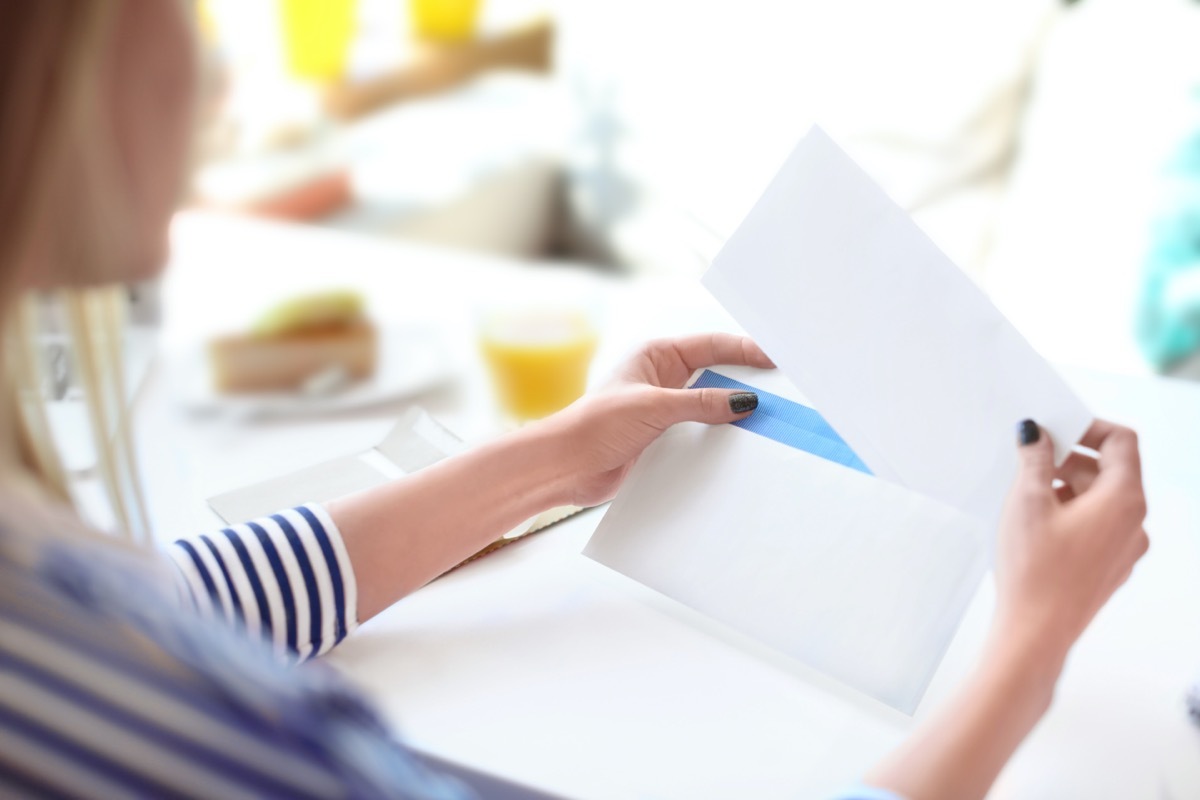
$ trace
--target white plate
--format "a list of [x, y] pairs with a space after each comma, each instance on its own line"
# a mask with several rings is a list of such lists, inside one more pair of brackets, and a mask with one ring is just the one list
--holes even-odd
[[312, 395], [299, 392], [270, 392], [235, 394], [223, 394], [215, 391], [206, 351], [203, 346], [193, 347], [168, 361], [174, 389], [182, 404], [193, 413], [250, 416], [278, 416], [319, 414], [352, 411], [416, 395], [440, 386], [454, 376], [455, 370], [444, 343], [434, 331], [422, 328], [387, 328], [380, 331], [377, 369], [372, 377], [328, 394]]

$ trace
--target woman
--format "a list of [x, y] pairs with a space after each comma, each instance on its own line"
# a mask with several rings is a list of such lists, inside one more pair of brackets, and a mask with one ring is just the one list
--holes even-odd
[[[183, 4], [165, 0], [43, 1], [7, 4], [0, 33], [0, 310], [6, 331], [0, 477], [0, 794], [41, 796], [463, 797], [470, 790], [430, 769], [394, 741], [361, 699], [321, 668], [288, 669], [280, 664], [324, 653], [353, 628], [533, 514], [560, 503], [595, 504], [611, 497], [637, 455], [672, 423], [688, 420], [722, 424], [753, 412], [753, 394], [678, 389], [694, 368], [717, 363], [772, 366], [758, 347], [741, 337], [713, 335], [649, 344], [605, 390], [538, 424], [393, 483], [327, 504], [305, 506], [214, 534], [178, 541], [163, 559], [87, 533], [65, 505], [62, 483], [37, 412], [17, 390], [29, 364], [21, 359], [16, 328], [21, 298], [33, 290], [127, 282], [154, 274], [165, 259], [166, 227], [185, 167], [194, 79], [191, 42]], [[957, 695], [849, 797], [979, 798], [1047, 706], [1067, 651], [1147, 548], [1137, 440], [1129, 430], [1099, 421], [1084, 442], [1100, 452], [1099, 460], [1074, 456], [1056, 473], [1049, 439], [1029, 420], [1019, 426], [1022, 466], [1002, 521], [997, 567], [997, 612], [985, 658]]]

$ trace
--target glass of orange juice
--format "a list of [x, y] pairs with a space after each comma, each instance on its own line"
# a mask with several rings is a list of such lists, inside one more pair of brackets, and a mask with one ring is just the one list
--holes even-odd
[[296, 78], [325, 82], [338, 79], [344, 74], [355, 33], [357, 10], [357, 0], [280, 0], [280, 14], [288, 71]]
[[418, 39], [435, 42], [459, 42], [471, 39], [475, 34], [479, 15], [481, 0], [410, 0], [410, 12], [413, 32]]
[[546, 416], [567, 406], [586, 391], [589, 368], [598, 340], [594, 313], [582, 304], [562, 303], [487, 309], [481, 312], [479, 324], [480, 345], [501, 409], [508, 418], [518, 424]]

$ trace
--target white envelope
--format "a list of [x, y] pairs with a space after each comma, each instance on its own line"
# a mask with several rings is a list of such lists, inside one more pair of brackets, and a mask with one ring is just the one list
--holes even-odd
[[[904, 713], [914, 712], [987, 567], [985, 525], [965, 513], [885, 481], [736, 426], [687, 423], [673, 427], [640, 457], [583, 554]], [[717, 366], [713, 371], [790, 399], [802, 399], [780, 373]]]
[[370, 450], [338, 458], [210, 498], [208, 504], [225, 522], [234, 523], [257, 518], [309, 502], [325, 502], [347, 494], [363, 490], [416, 471], [463, 450], [463, 442], [420, 407], [412, 407], [406, 411], [380, 443]]
[[703, 278], [705, 285], [780, 367], [778, 374], [722, 368], [714, 371], [811, 408], [783, 410], [777, 419], [761, 407], [744, 426], [678, 425], [642, 455], [587, 547], [585, 555], [904, 712], [915, 710], [987, 566], [1000, 509], [1016, 468], [1015, 425], [1032, 417], [1052, 434], [1060, 461], [1091, 424], [1092, 415], [983, 294], [823, 132], [815, 128], [802, 140]]

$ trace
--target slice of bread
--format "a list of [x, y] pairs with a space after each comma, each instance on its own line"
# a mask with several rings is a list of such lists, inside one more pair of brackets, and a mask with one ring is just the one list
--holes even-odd
[[370, 377], [374, 372], [377, 359], [378, 337], [375, 327], [365, 320], [356, 320], [349, 323], [304, 329], [276, 335], [239, 335], [220, 337], [209, 344], [209, 354], [216, 390], [225, 393], [236, 393], [299, 389], [314, 376], [331, 369], [341, 368], [349, 379], [358, 380]]

